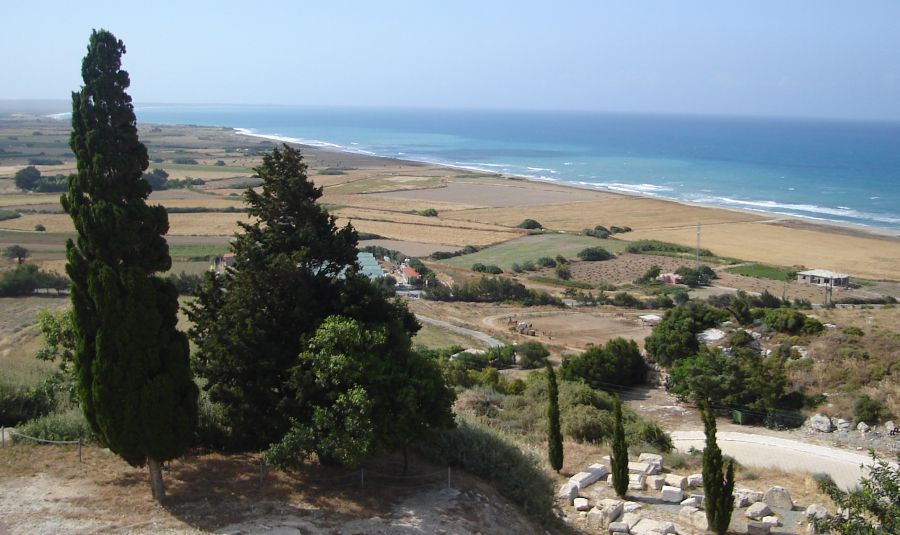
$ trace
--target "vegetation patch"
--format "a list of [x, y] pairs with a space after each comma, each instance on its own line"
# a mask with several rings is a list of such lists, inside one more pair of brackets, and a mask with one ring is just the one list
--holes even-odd
[[752, 263], [724, 268], [727, 272], [739, 275], [756, 278], [775, 280], [779, 281], [792, 280], [796, 277], [796, 270], [789, 268], [756, 263]]

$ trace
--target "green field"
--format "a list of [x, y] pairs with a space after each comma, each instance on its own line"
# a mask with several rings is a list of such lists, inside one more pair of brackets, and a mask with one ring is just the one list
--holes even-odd
[[570, 234], [543, 234], [527, 236], [487, 248], [476, 253], [443, 260], [441, 262], [454, 267], [469, 268], [476, 263], [481, 263], [487, 265], [496, 265], [505, 270], [509, 270], [512, 263], [522, 263], [529, 260], [534, 261], [541, 257], [561, 255], [567, 258], [574, 258], [579, 251], [588, 247], [601, 246], [612, 252], [621, 252], [628, 246], [627, 242], [616, 240], [607, 240], [586, 236]]
[[224, 244], [173, 244], [169, 246], [170, 255], [174, 260], [203, 257], [220, 256], [228, 251], [228, 246]]
[[785, 267], [774, 266], [756, 263], [742, 265], [727, 268], [724, 270], [730, 273], [756, 278], [767, 279], [781, 281], [795, 278], [796, 270]]

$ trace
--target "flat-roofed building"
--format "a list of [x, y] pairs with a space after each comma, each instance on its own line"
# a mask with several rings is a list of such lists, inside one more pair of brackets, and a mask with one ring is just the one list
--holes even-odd
[[823, 286], [840, 287], [845, 288], [849, 286], [849, 275], [847, 274], [834, 272], [822, 269], [815, 269], [811, 270], [797, 272], [797, 281], [809, 284]]

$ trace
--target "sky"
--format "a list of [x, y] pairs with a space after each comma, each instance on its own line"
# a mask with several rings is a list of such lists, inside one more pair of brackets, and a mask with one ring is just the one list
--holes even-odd
[[850, 2], [844, 0], [664, 1], [471, 1], [383, 0], [315, 2], [270, 0], [264, 2], [159, 0], [139, 2], [79, 0], [50, 1], [8, 2], [3, 8], [0, 99], [65, 99], [80, 86], [80, 65], [92, 27], [108, 29], [125, 42], [128, 51], [123, 62], [133, 81], [130, 92], [136, 103], [204, 103], [568, 110], [729, 115], [821, 117], [900, 120], [900, 2], [893, 0]]

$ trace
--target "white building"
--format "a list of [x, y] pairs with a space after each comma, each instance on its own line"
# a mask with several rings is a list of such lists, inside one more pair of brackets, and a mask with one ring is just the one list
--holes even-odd
[[815, 270], [802, 271], [797, 273], [797, 281], [803, 283], [822, 286], [841, 287], [845, 288], [849, 286], [849, 274], [838, 273], [822, 269], [813, 269]]

